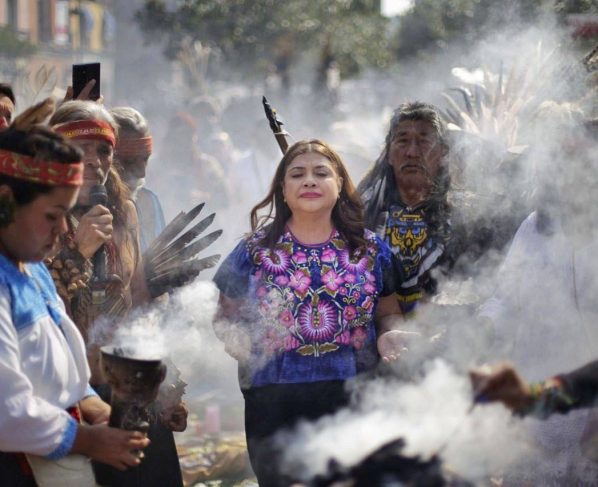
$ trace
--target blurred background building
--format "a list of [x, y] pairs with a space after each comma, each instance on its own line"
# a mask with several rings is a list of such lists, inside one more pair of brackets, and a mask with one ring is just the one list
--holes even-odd
[[109, 95], [113, 91], [116, 21], [113, 12], [114, 1], [70, 0], [0, 0], [0, 77], [3, 81], [18, 84], [21, 78], [31, 76], [44, 64], [55, 68], [56, 86], [64, 88], [71, 83], [71, 65], [75, 63], [102, 62], [102, 92]]

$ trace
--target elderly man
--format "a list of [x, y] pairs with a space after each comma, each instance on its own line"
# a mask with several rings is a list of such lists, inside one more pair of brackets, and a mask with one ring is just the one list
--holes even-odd
[[445, 139], [445, 129], [437, 109], [430, 104], [414, 102], [401, 105], [393, 115], [383, 151], [373, 167], [361, 182], [358, 189], [365, 201], [367, 225], [388, 243], [402, 265], [404, 281], [397, 294], [403, 313], [413, 312], [417, 301], [436, 292], [437, 284], [430, 272], [435, 266], [452, 262], [448, 250], [449, 241], [452, 233], [449, 223], [450, 208], [446, 198], [450, 183], [446, 161], [448, 149]]

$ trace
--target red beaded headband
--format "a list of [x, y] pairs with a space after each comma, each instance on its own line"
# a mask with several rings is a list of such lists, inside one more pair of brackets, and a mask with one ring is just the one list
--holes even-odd
[[153, 148], [153, 139], [151, 135], [146, 137], [138, 138], [119, 138], [115, 150], [117, 157], [128, 157], [142, 155], [151, 155]]
[[83, 163], [77, 163], [67, 164], [55, 162], [39, 160], [33, 157], [24, 155], [6, 150], [0, 149], [0, 174], [27, 181], [52, 186], [81, 186], [83, 182]]
[[84, 120], [62, 123], [53, 127], [53, 130], [63, 135], [69, 139], [89, 139], [106, 141], [114, 148], [116, 141], [114, 130], [108, 122], [92, 119], [94, 120]]

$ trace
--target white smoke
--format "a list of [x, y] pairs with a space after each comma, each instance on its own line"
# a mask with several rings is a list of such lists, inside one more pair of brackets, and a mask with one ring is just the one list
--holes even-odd
[[[579, 355], [579, 336], [569, 324], [580, 317], [573, 310], [571, 283], [556, 274], [528, 294], [504, 315], [503, 325], [498, 326], [492, 343], [476, 319], [476, 310], [506, 277], [496, 272], [516, 228], [535, 206], [538, 184], [557, 178], [557, 167], [565, 165], [571, 174], [577, 174], [574, 161], [553, 152], [531, 150], [561, 139], [558, 130], [535, 130], [534, 113], [543, 100], [576, 101], [584, 94], [582, 75], [576, 71], [583, 52], [574, 49], [568, 31], [549, 17], [536, 19], [535, 25], [515, 25], [498, 33], [489, 26], [487, 38], [467, 45], [449, 46], [439, 55], [426, 55], [401, 63], [389, 73], [370, 72], [358, 80], [342, 81], [339, 106], [333, 116], [315, 103], [306, 103], [306, 86], [299, 84], [288, 100], [268, 96], [295, 138], [319, 137], [330, 142], [344, 155], [355, 183], [381, 152], [391, 112], [403, 101], [423, 100], [447, 108], [441, 93], [459, 84], [473, 90], [485, 71], [492, 80], [516, 74], [509, 83], [514, 96], [516, 137], [506, 140], [492, 118], [477, 135], [453, 131], [451, 162], [456, 192], [452, 196], [466, 223], [472, 224], [468, 242], [504, 223], [504, 231], [497, 234], [505, 241], [478, 259], [468, 256], [457, 263], [460, 273], [439, 274], [440, 292], [433, 302], [421, 307], [418, 318], [409, 325], [421, 329], [425, 337], [394, 365], [396, 375], [421, 378], [402, 385], [380, 381], [365, 386], [359, 397], [364, 399], [349, 409], [310, 425], [303, 423], [287, 442], [289, 467], [293, 472], [305, 468], [305, 477], [325, 470], [327, 460], [333, 455], [345, 465], [352, 465], [387, 441], [400, 437], [407, 439], [405, 454], [428, 457], [446, 445], [441, 457], [459, 473], [474, 480], [508, 467], [511, 462], [529, 458], [525, 430], [500, 406], [478, 406], [470, 413], [471, 398], [466, 369], [506, 357], [517, 359], [511, 353], [516, 343], [533, 363], [524, 372], [529, 379], [539, 379], [570, 368], [597, 354], [595, 347]], [[217, 371], [229, 381], [212, 380], [211, 387], [236, 387], [235, 365], [212, 334], [210, 321], [216, 307], [216, 291], [212, 285], [197, 281], [174, 295], [166, 307], [158, 307], [123, 327], [118, 339], [146, 351], [164, 350], [195, 383]], [[225, 234], [216, 245], [224, 256], [249, 228], [249, 209], [264, 197], [280, 155], [263, 117], [260, 101], [263, 90], [260, 86], [214, 86], [214, 94], [228, 112], [228, 118], [241, 123], [229, 129], [234, 142], [241, 134], [246, 141], [225, 176], [234, 190], [226, 206], [215, 208], [210, 200], [205, 208], [218, 210], [216, 226], [225, 228]], [[178, 166], [190, 181], [202, 184], [191, 161], [178, 160], [167, 151], [164, 135], [173, 114], [186, 106], [175, 85], [162, 77], [156, 88], [161, 93], [149, 100], [139, 100], [156, 137], [156, 155], [151, 159], [147, 183], [169, 206], [169, 217], [199, 202], [163, 176]], [[577, 271], [583, 269], [582, 302], [586, 322], [593, 326], [592, 298], [595, 294], [596, 253], [586, 251]], [[574, 192], [583, 210], [566, 215], [570, 223], [595, 215], [596, 197], [582, 188]], [[583, 248], [592, 226], [585, 223], [588, 232], [584, 239], [569, 235], [563, 246], [563, 269], [572, 267], [569, 250]], [[563, 333], [553, 343], [559, 354], [548, 353], [524, 332], [531, 330], [539, 338], [556, 330]], [[514, 285], [529, 279], [529, 274], [509, 276]], [[435, 356], [447, 360], [434, 362], [422, 371], [423, 364]], [[513, 145], [528, 147], [522, 152], [511, 151]], [[575, 181], [588, 181], [586, 174]]]
[[506, 409], [500, 405], [482, 406], [472, 409], [472, 393], [467, 377], [457, 373], [443, 361], [437, 360], [428, 365], [426, 374], [419, 382], [407, 383], [381, 379], [361, 386], [359, 392], [360, 402], [332, 416], [325, 417], [313, 423], [302, 423], [291, 433], [281, 435], [280, 442], [287, 445], [285, 460], [288, 470], [305, 480], [326, 472], [329, 460], [333, 458], [342, 465], [348, 467], [355, 465], [389, 441], [401, 438], [406, 442], [403, 454], [411, 457], [418, 456], [425, 461], [438, 454], [448, 466], [469, 480], [481, 479], [490, 472], [498, 472], [524, 455], [526, 442], [517, 423]]

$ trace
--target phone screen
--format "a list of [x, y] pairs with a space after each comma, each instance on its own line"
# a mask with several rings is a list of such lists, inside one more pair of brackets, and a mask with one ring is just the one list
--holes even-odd
[[72, 67], [72, 77], [73, 95], [76, 99], [82, 90], [90, 80], [94, 79], [96, 82], [89, 95], [89, 99], [96, 100], [100, 97], [100, 63], [90, 63], [86, 64], [74, 64]]

